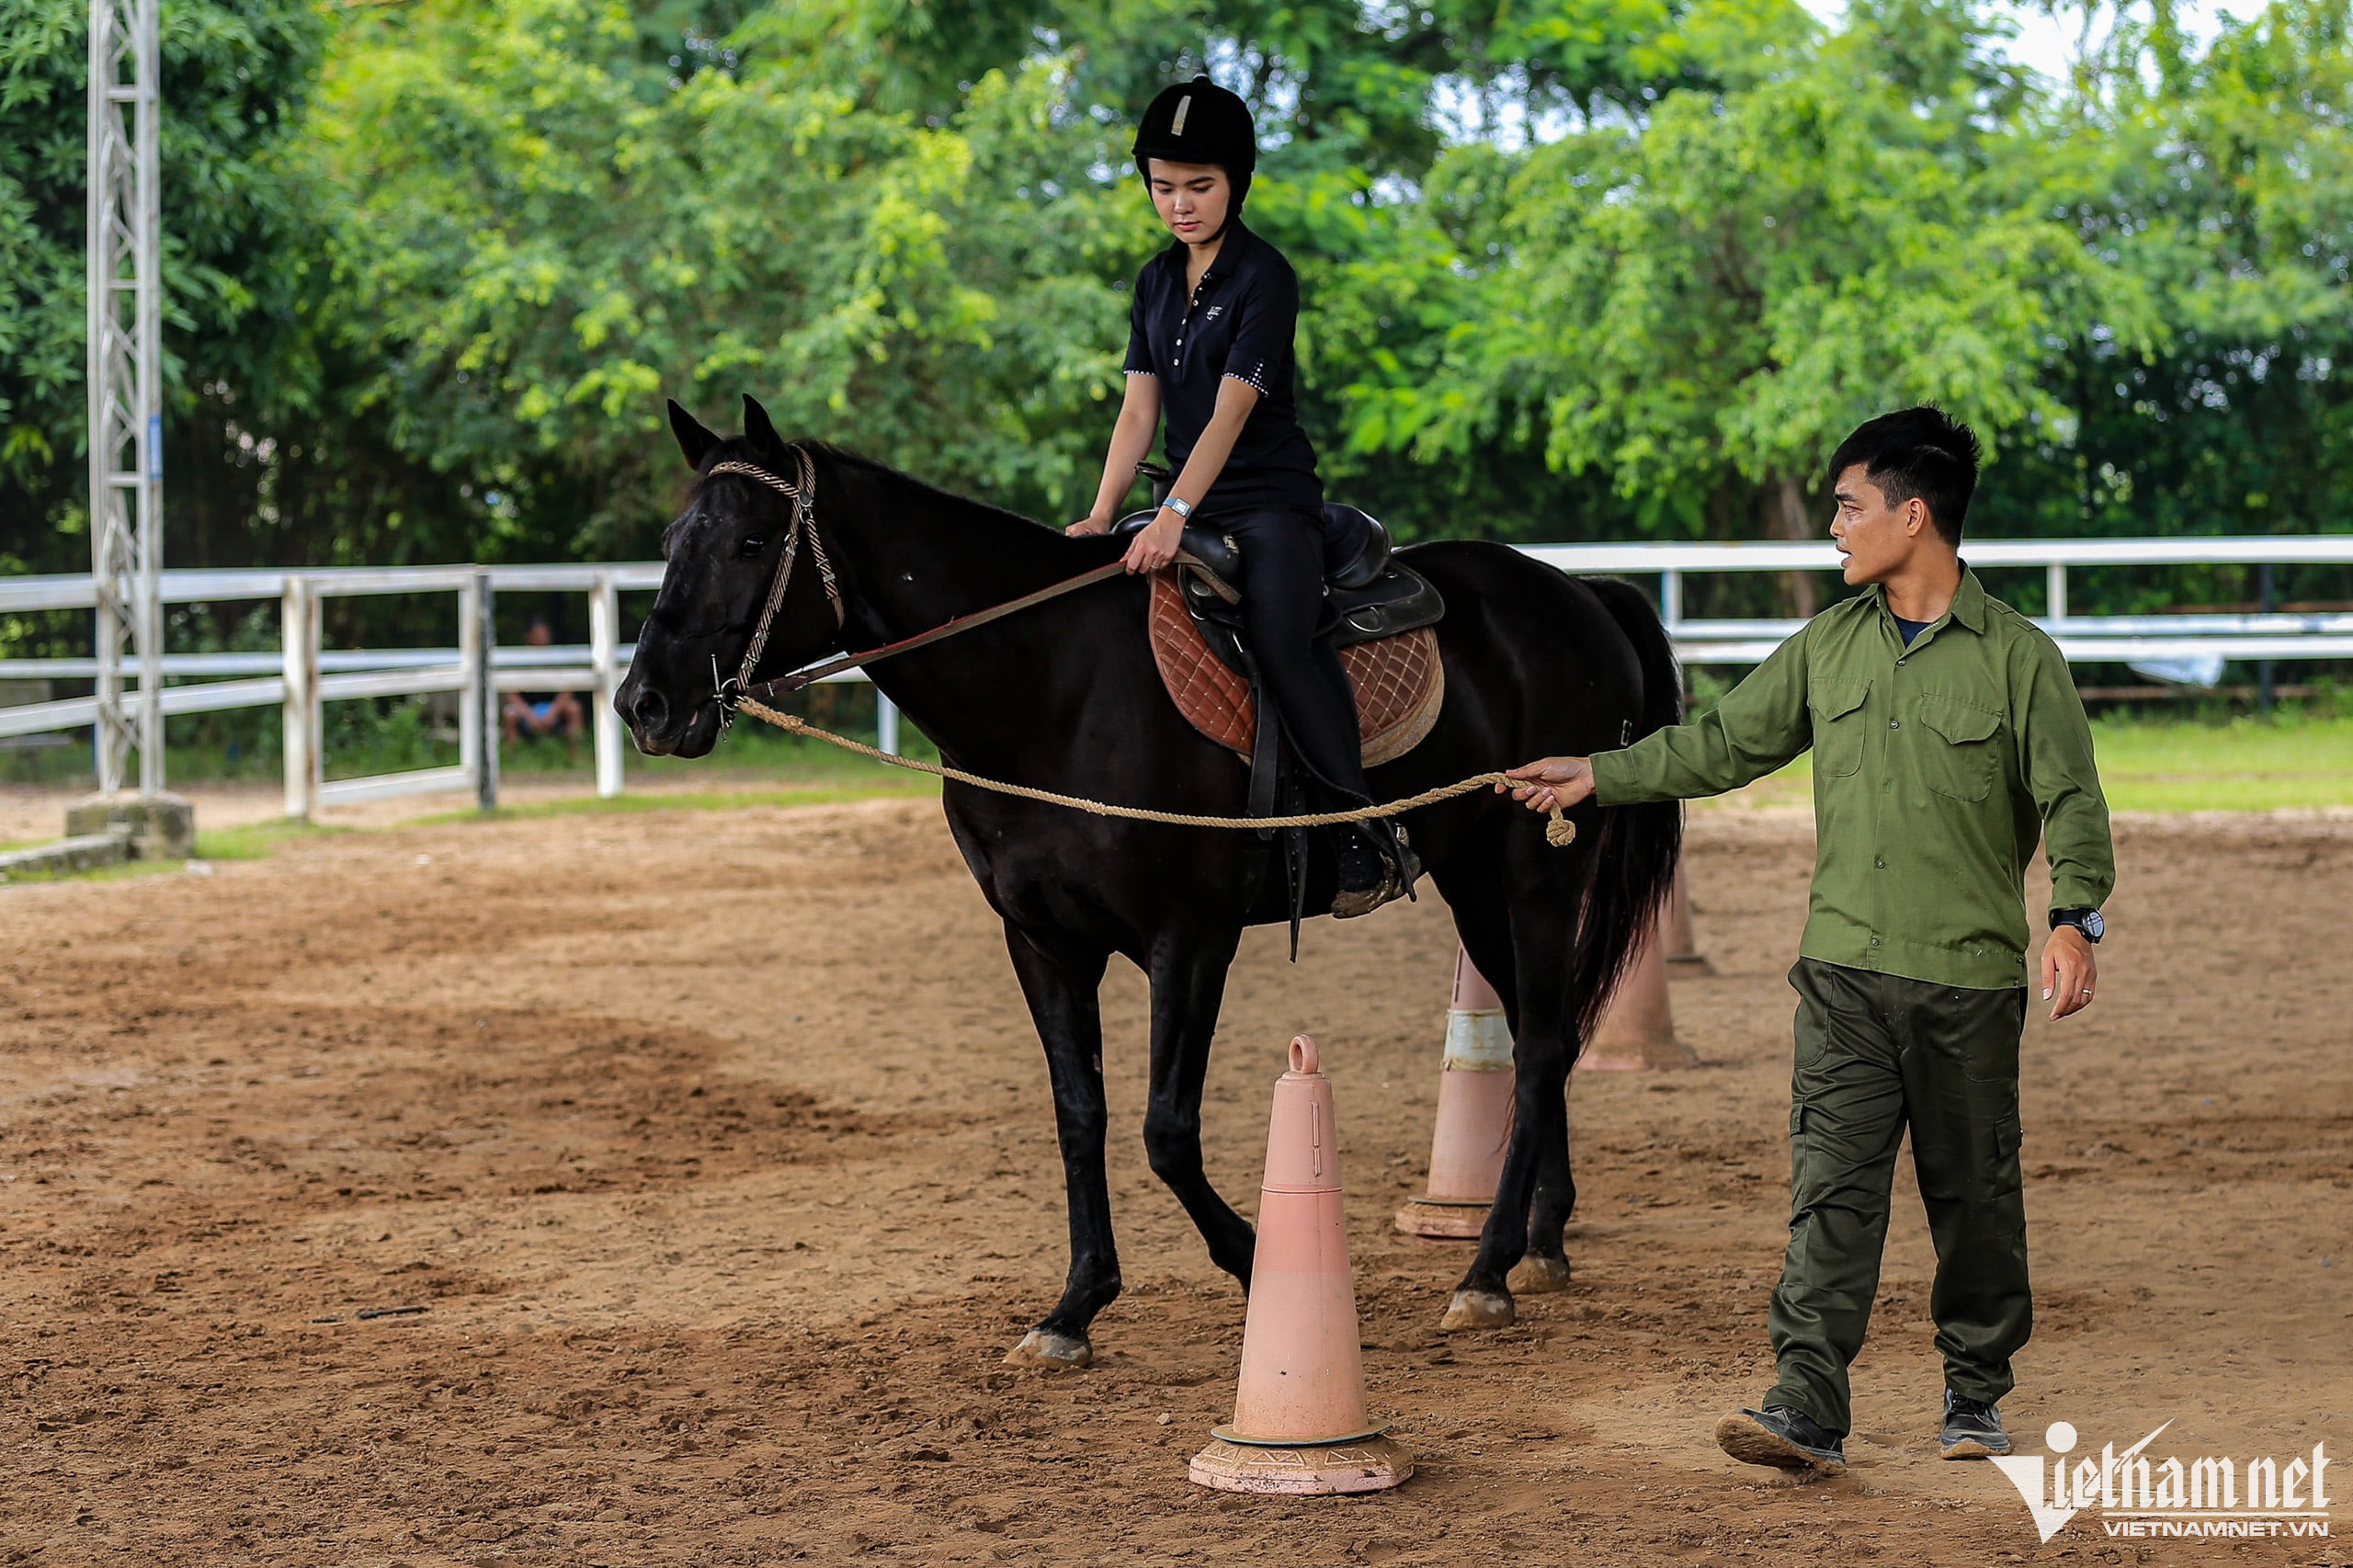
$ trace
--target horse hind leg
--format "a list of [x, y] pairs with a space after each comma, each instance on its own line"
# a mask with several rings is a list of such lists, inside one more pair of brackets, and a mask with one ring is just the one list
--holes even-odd
[[[1566, 1136], [1546, 1140], [1539, 1151], [1533, 1199], [1529, 1210], [1526, 1253], [1506, 1277], [1508, 1289], [1516, 1295], [1549, 1293], [1565, 1290], [1572, 1275], [1563, 1237], [1575, 1198]], [[1513, 1001], [1518, 966], [1512, 950], [1509, 921], [1500, 895], [1449, 898], [1457, 913], [1458, 930], [1466, 951], [1482, 974], [1505, 1000], [1507, 1012], [1517, 1013]]]
[[[1512, 903], [1510, 937], [1516, 1077], [1512, 1130], [1497, 1191], [1475, 1255], [1440, 1324], [1448, 1331], [1504, 1326], [1516, 1320], [1511, 1275], [1537, 1238], [1550, 1244], [1547, 1262], [1519, 1275], [1540, 1289], [1566, 1271], [1558, 1233], [1573, 1192], [1566, 1187], [1567, 1141], [1565, 1094], [1570, 1049], [1566, 966], [1574, 915], [1549, 898], [1521, 897]], [[1555, 1177], [1540, 1203], [1538, 1192], [1548, 1171]]]
[[1566, 1290], [1571, 1280], [1571, 1267], [1565, 1252], [1564, 1230], [1574, 1206], [1575, 1192], [1571, 1172], [1566, 1135], [1556, 1142], [1549, 1139], [1539, 1153], [1539, 1168], [1530, 1209], [1525, 1254], [1507, 1276], [1507, 1285], [1515, 1296], [1551, 1293]]
[[1023, 1336], [1004, 1359], [1010, 1365], [1053, 1370], [1084, 1368], [1094, 1358], [1089, 1331], [1093, 1318], [1120, 1293], [1121, 1282], [1113, 1233], [1105, 1160], [1108, 1113], [1100, 1064], [1101, 1035], [1098, 992], [1108, 956], [1050, 949], [1040, 938], [1007, 923], [1007, 948], [1047, 1055], [1064, 1175], [1071, 1257], [1064, 1290], [1055, 1307]]

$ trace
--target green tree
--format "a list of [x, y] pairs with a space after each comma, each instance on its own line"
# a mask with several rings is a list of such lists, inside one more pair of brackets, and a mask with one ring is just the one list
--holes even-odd
[[1475, 305], [1453, 309], [1461, 324], [1434, 361], [1401, 364], [1351, 390], [1358, 439], [1437, 455], [1531, 441], [1560, 469], [1605, 474], [1648, 534], [1801, 536], [1819, 531], [1808, 499], [1831, 449], [1859, 420], [1894, 404], [1933, 397], [1994, 435], [2063, 421], [2067, 412], [2042, 384], [2043, 345], [2079, 298], [2105, 299], [2121, 342], [2144, 340], [2150, 329], [2142, 301], [2060, 221], [2023, 163], [2033, 151], [2018, 122], [2028, 95], [2015, 74], [1987, 52], [1984, 26], [1957, 4], [1859, 6], [1848, 32], [1819, 40], [1794, 17], [1748, 71], [1722, 67], [1722, 89], [1672, 91], [1641, 124], [1594, 126], [1511, 163], [1484, 149], [1464, 149], [1444, 165], [1433, 190], [1466, 213], [1462, 247], [1480, 267]]
[[[1976, 421], [1995, 449], [1978, 521], [2005, 532], [2335, 527], [2348, 475], [2347, 0], [2280, 0], [2201, 52], [2186, 47], [2164, 11], [2113, 10], [2070, 81], [2038, 85], [1999, 62], [1990, 17], [1965, 0], [1871, 0], [1827, 34], [1790, 0], [1438, 0], [1412, 8], [1345, 0], [1011, 5], [999, 0], [439, 0], [325, 10], [291, 0], [188, 0], [165, 11], [170, 386], [166, 555], [178, 563], [383, 562], [644, 553], [677, 493], [660, 400], [676, 394], [723, 423], [737, 391], [755, 390], [789, 423], [1046, 517], [1084, 502], [1119, 392], [1127, 280], [1160, 241], [1125, 157], [1132, 116], [1162, 85], [1206, 68], [1252, 97], [1266, 149], [1249, 212], [1302, 271], [1302, 405], [1333, 486], [1414, 537], [1737, 536], [1810, 529], [1811, 484], [1838, 436], [1891, 403], [1933, 396]], [[0, 0], [0, 552], [48, 570], [80, 565], [82, 10], [61, 0]]]
[[[313, 238], [313, 193], [287, 153], [329, 32], [326, 15], [313, 0], [189, 0], [165, 7], [160, 27], [161, 172], [164, 190], [167, 457], [176, 532], [204, 546], [241, 535], [252, 487], [239, 482], [239, 459], [252, 470], [247, 410], [302, 401], [307, 375], [290, 255]], [[87, 570], [84, 238], [87, 6], [74, 0], [0, 0], [0, 557], [28, 570]]]
[[2068, 416], [2037, 434], [2036, 460], [2002, 477], [1998, 503], [2040, 531], [2119, 533], [2343, 529], [2353, 483], [2353, 408], [2345, 376], [2353, 354], [2353, 56], [2343, 0], [2281, 0], [2244, 24], [2229, 23], [2204, 55], [2189, 59], [2157, 20], [2118, 26], [2086, 69], [2097, 89], [2066, 96], [2046, 118], [2044, 191], [2086, 248], [2128, 279], [2150, 325], [2137, 341], [2095, 304], [2081, 310], [2050, 358], [2045, 381]]

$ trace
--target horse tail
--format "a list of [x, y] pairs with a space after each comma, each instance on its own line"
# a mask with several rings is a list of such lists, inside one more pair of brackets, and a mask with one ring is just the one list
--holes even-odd
[[[1670, 801], [1605, 808], [1594, 863], [1580, 907], [1570, 974], [1578, 1050], [1590, 1040], [1623, 975], [1671, 893], [1681, 848], [1683, 812], [1681, 801]], [[1615, 619], [1635, 650], [1643, 678], [1642, 705], [1630, 739], [1680, 722], [1682, 715], [1682, 675], [1671, 642], [1649, 599], [1637, 587], [1618, 579], [1582, 579]]]

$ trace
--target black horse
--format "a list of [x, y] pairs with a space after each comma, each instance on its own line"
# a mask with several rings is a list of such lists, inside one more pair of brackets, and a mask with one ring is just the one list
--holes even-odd
[[[1255, 1233], [1204, 1176], [1199, 1104], [1227, 973], [1245, 926], [1289, 918], [1279, 846], [1249, 832], [1170, 827], [1103, 818], [948, 782], [943, 805], [955, 842], [995, 913], [1048, 1060], [1065, 1176], [1072, 1260], [1063, 1297], [1007, 1358], [1016, 1363], [1074, 1367], [1091, 1360], [1090, 1322], [1121, 1290], [1106, 1176], [1098, 983], [1113, 952], [1146, 971], [1151, 985], [1151, 1083], [1142, 1136], [1151, 1166], [1188, 1210], [1217, 1265], [1248, 1287]], [[710, 752], [723, 730], [716, 677], [734, 674], [753, 639], [795, 523], [779, 481], [814, 480], [810, 530], [755, 677], [767, 680], [830, 653], [883, 645], [1114, 561], [1119, 541], [1073, 538], [822, 444], [780, 440], [763, 408], [745, 398], [745, 436], [723, 440], [672, 403], [672, 426], [699, 483], [664, 539], [668, 570], [615, 703], [644, 753], [694, 756]], [[1680, 841], [1675, 805], [1579, 809], [1575, 845], [1552, 847], [1543, 818], [1483, 790], [1412, 813], [1408, 828], [1472, 960], [1505, 1000], [1518, 1071], [1514, 1121], [1496, 1200], [1445, 1324], [1495, 1326], [1513, 1320], [1511, 1289], [1559, 1289], [1568, 1277], [1562, 1233], [1574, 1204], [1564, 1096], [1572, 1061], [1670, 885]], [[876, 665], [871, 676], [954, 764], [977, 775], [1116, 802], [1200, 814], [1239, 815], [1245, 810], [1245, 767], [1188, 724], [1166, 696], [1145, 639], [1145, 583], [1107, 581]], [[1443, 592], [1444, 708], [1427, 739], [1371, 774], [1377, 798], [1394, 799], [1544, 754], [1587, 755], [1677, 720], [1681, 685], [1670, 645], [1649, 603], [1630, 585], [1570, 577], [1495, 543], [1458, 541], [1413, 548], [1410, 562]], [[1323, 865], [1308, 882], [1311, 914], [1328, 906], [1332, 876]]]

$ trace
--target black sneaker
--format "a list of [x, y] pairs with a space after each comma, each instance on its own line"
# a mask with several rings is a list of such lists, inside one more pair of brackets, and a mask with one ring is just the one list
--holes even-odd
[[1771, 1405], [1761, 1411], [1745, 1408], [1720, 1420], [1715, 1429], [1716, 1440], [1726, 1454], [1744, 1462], [1793, 1470], [1809, 1470], [1823, 1475], [1841, 1475], [1845, 1471], [1842, 1437], [1829, 1432], [1802, 1412], [1784, 1405]]
[[1947, 1390], [1944, 1420], [1939, 1440], [1941, 1457], [1948, 1460], [1977, 1459], [2011, 1453], [2012, 1443], [2004, 1430], [2000, 1415], [1995, 1404], [1968, 1398]]

